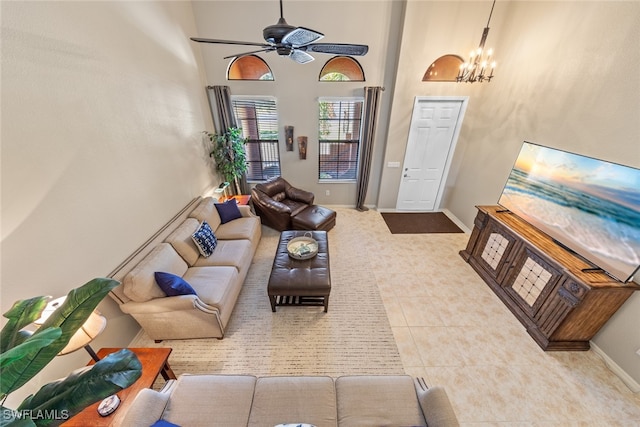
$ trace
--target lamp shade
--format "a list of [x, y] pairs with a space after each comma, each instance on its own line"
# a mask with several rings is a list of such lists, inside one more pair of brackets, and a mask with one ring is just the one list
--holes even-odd
[[[57, 355], [64, 355], [75, 351], [88, 345], [94, 339], [103, 332], [107, 323], [107, 319], [98, 312], [94, 310], [82, 326], [71, 338], [66, 346]], [[52, 314], [56, 309], [62, 305], [66, 298], [65, 296], [53, 300], [49, 302], [43, 311], [40, 318], [34, 322], [38, 326], [42, 325]]]

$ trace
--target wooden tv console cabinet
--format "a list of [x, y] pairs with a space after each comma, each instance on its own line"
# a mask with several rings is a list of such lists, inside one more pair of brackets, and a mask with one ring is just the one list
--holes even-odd
[[580, 257], [559, 245], [548, 236], [515, 215], [496, 206], [478, 206], [478, 212], [470, 239], [465, 250], [460, 251], [460, 255], [470, 264], [525, 327], [527, 331], [543, 350], [589, 350], [589, 341], [631, 295], [633, 291], [640, 290], [640, 286], [632, 282], [626, 283], [619, 282], [599, 270], [593, 271], [585, 270], [593, 267]]

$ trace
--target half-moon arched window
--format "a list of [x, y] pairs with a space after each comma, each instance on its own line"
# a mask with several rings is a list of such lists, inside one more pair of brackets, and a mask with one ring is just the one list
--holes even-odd
[[227, 76], [227, 80], [268, 80], [273, 81], [274, 79], [271, 69], [263, 59], [255, 55], [245, 55], [232, 60], [228, 67]]
[[327, 61], [320, 72], [319, 81], [365, 81], [364, 71], [358, 61], [348, 56], [336, 56]]
[[440, 57], [433, 62], [428, 68], [423, 76], [422, 81], [437, 81], [441, 82], [450, 81], [455, 82], [461, 66], [464, 61], [459, 55], [448, 54]]

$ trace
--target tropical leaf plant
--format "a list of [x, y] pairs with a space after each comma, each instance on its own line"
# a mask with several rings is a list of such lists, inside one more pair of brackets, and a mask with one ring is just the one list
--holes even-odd
[[211, 147], [210, 156], [214, 158], [216, 164], [216, 168], [225, 181], [234, 182], [236, 194], [240, 194], [241, 190], [239, 180], [248, 170], [247, 159], [245, 148], [247, 139], [242, 137], [242, 132], [241, 128], [231, 127], [224, 132], [219, 134], [213, 133], [206, 133], [211, 143]]
[[[29, 381], [43, 369], [67, 344], [76, 331], [82, 326], [101, 300], [119, 283], [113, 279], [97, 278], [70, 292], [65, 300], [35, 332], [31, 333], [24, 329], [40, 317], [49, 297], [42, 296], [16, 302], [4, 315], [8, 320], [0, 334], [0, 403], [4, 404], [6, 397]], [[73, 373], [66, 378], [43, 386], [37, 393], [26, 398], [15, 411], [0, 405], [0, 426], [25, 426], [56, 425], [90, 405], [133, 384], [141, 376], [141, 365], [135, 354], [125, 349], [99, 361], [92, 368]]]

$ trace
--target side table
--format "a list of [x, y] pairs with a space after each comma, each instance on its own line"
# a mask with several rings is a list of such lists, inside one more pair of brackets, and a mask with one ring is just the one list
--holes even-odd
[[[121, 403], [115, 412], [105, 417], [100, 416], [97, 411], [100, 401], [91, 405], [61, 425], [66, 427], [79, 426], [77, 427], [98, 426], [118, 426], [126, 413], [128, 408], [139, 391], [145, 388], [151, 388], [160, 373], [165, 380], [176, 379], [176, 377], [168, 363], [168, 358], [173, 349], [170, 348], [129, 348], [132, 352], [136, 354], [142, 365], [142, 373], [140, 378], [133, 384], [129, 387], [117, 393]], [[121, 350], [121, 348], [102, 348], [97, 353], [98, 357], [101, 359], [114, 352]], [[93, 365], [95, 362], [93, 360], [87, 365]]]
[[238, 205], [247, 205], [249, 204], [251, 199], [251, 195], [236, 195], [232, 196], [228, 196], [220, 200], [221, 202], [225, 202], [232, 199], [235, 199]]

